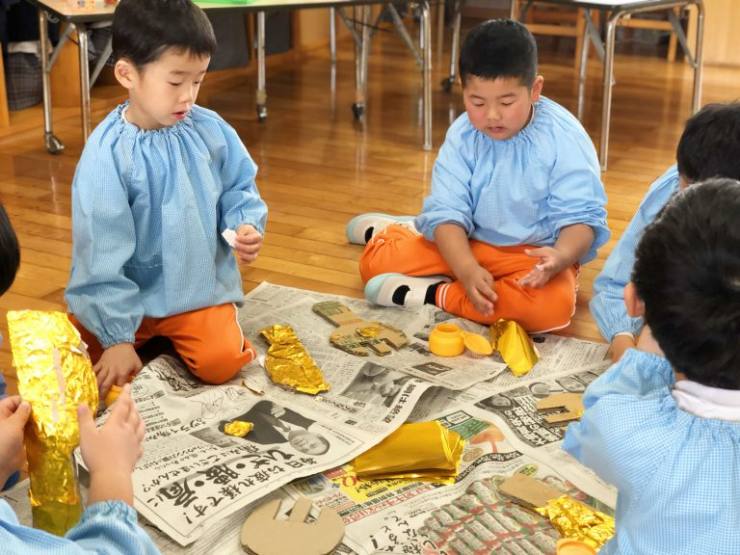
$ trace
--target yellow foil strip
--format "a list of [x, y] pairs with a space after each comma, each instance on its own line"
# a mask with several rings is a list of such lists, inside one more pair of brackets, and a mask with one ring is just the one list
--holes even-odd
[[430, 480], [452, 478], [458, 474], [465, 442], [459, 434], [446, 428], [436, 421], [404, 424], [379, 444], [357, 457], [353, 462], [354, 471], [359, 478], [414, 478]]
[[330, 385], [326, 383], [323, 374], [296, 335], [291, 326], [277, 324], [264, 329], [260, 332], [270, 345], [265, 358], [265, 367], [271, 379], [274, 383], [292, 388], [299, 392], [315, 395], [319, 393], [330, 389]]
[[566, 495], [549, 500], [546, 506], [534, 510], [549, 519], [552, 524], [564, 538], [576, 539], [598, 550], [608, 541], [612, 538], [615, 532], [615, 522], [612, 517], [596, 510]]
[[7, 314], [10, 342], [18, 380], [19, 394], [32, 406], [32, 416], [25, 430], [25, 444], [29, 466], [30, 486], [29, 492], [34, 526], [61, 536], [78, 521], [82, 510], [72, 452], [79, 443], [77, 408], [80, 403], [87, 403], [94, 415], [98, 406], [98, 388], [89, 358], [77, 330], [62, 312], [11, 311]]
[[530, 337], [524, 329], [515, 321], [502, 319], [491, 325], [490, 330], [492, 344], [515, 376], [519, 377], [528, 373], [539, 360], [539, 356]]
[[224, 426], [224, 433], [231, 436], [240, 437], [245, 437], [254, 427], [254, 423], [246, 421], [235, 420], [228, 423]]

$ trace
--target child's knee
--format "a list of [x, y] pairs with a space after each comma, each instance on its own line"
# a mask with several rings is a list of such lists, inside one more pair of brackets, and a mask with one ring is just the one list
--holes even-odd
[[198, 357], [190, 361], [190, 370], [198, 377], [206, 383], [218, 385], [227, 382], [236, 376], [244, 365], [256, 358], [256, 353], [250, 343], [245, 341], [243, 349], [238, 349], [214, 345], [200, 353]]
[[537, 332], [555, 330], [563, 328], [569, 325], [575, 311], [576, 296], [576, 292], [574, 288], [557, 287], [558, 288], [547, 288], [543, 289], [542, 293], [538, 298], [537, 307], [532, 313], [533, 318], [527, 327], [527, 331], [532, 332]]

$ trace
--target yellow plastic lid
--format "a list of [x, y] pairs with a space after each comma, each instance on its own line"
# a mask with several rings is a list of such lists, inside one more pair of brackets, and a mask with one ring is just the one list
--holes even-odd
[[557, 555], [596, 555], [596, 550], [589, 545], [579, 540], [567, 538], [558, 540], [556, 550]]
[[483, 336], [479, 334], [468, 332], [464, 332], [464, 344], [466, 348], [476, 355], [483, 356], [488, 356], [493, 353], [493, 349], [489, 340]]

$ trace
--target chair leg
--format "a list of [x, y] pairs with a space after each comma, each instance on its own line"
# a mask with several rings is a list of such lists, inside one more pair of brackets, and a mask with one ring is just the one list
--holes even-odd
[[577, 18], [576, 25], [574, 61], [574, 69], [578, 72], [580, 65], [581, 53], [583, 46], [585, 26], [584, 11], [582, 8], [577, 11]]

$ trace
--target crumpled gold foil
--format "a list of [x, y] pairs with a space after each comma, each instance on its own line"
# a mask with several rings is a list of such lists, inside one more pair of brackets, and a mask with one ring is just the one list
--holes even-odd
[[491, 343], [515, 376], [520, 377], [528, 373], [539, 360], [539, 356], [530, 337], [521, 325], [514, 321], [501, 319], [490, 326]]
[[535, 511], [549, 519], [551, 523], [564, 538], [576, 539], [592, 547], [598, 551], [604, 544], [612, 538], [615, 532], [615, 523], [614, 518], [599, 511], [566, 495], [549, 500], [545, 507], [535, 508]]
[[260, 332], [270, 345], [265, 358], [265, 367], [272, 381], [277, 384], [289, 387], [299, 392], [315, 395], [319, 393], [330, 389], [330, 385], [326, 383], [323, 374], [296, 335], [291, 326], [277, 324], [264, 329]]
[[417, 479], [447, 483], [454, 482], [454, 478], [459, 472], [461, 458], [465, 442], [457, 432], [448, 429], [435, 421], [404, 424], [380, 443], [356, 458], [353, 463], [354, 471], [359, 478], [388, 479], [396, 478]]
[[254, 424], [251, 422], [238, 420], [234, 420], [224, 425], [224, 433], [228, 435], [242, 438], [246, 436], [254, 428]]
[[79, 521], [82, 510], [72, 452], [79, 443], [79, 429], [77, 417], [77, 406], [82, 403], [88, 404], [93, 415], [98, 409], [98, 388], [92, 366], [79, 333], [64, 313], [25, 310], [8, 312], [9, 337], [18, 380], [19, 394], [32, 406], [32, 415], [25, 431], [25, 442], [30, 480], [29, 494], [32, 510], [34, 526], [60, 536]]

